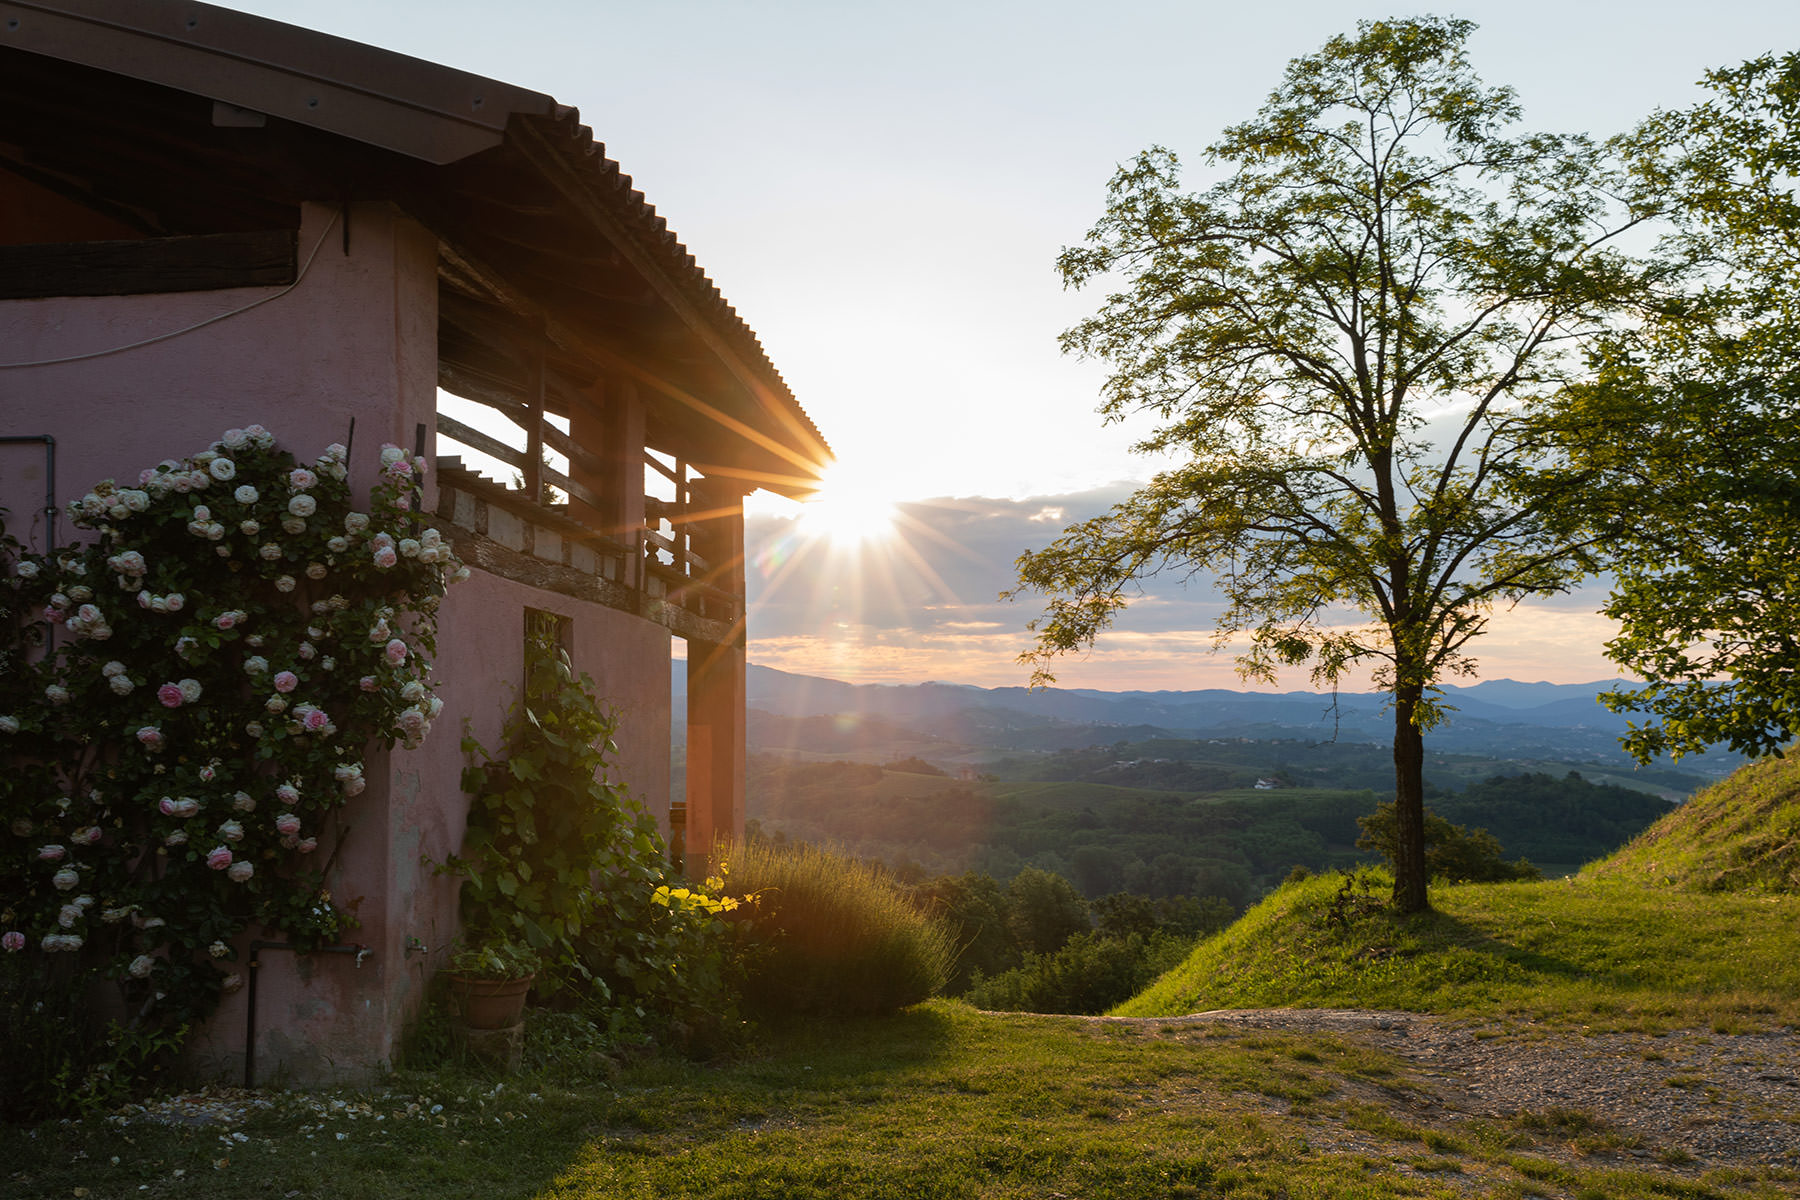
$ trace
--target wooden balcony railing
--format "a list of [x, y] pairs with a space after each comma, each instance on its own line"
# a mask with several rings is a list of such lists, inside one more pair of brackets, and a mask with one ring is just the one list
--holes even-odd
[[[640, 447], [637, 455], [603, 453], [577, 441], [546, 414], [543, 407], [488, 394], [466, 397], [505, 420], [484, 422], [483, 430], [440, 410], [436, 420], [443, 451], [463, 446], [514, 471], [510, 479], [495, 479], [470, 468], [458, 456], [440, 455], [438, 467], [444, 484], [468, 488], [524, 519], [542, 523], [564, 538], [582, 542], [616, 566], [607, 575], [707, 619], [734, 622], [742, 618], [741, 575], [719, 569], [741, 554], [741, 545], [723, 544], [717, 527], [718, 508], [698, 501], [707, 481], [683, 459]], [[569, 464], [567, 472], [547, 461], [552, 451]], [[564, 417], [570, 403], [592, 405], [585, 397], [563, 398]], [[635, 473], [625, 467], [634, 457], [643, 464]]]

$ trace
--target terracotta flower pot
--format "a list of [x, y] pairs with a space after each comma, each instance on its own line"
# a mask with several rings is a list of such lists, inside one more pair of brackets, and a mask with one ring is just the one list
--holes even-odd
[[452, 975], [450, 981], [454, 1010], [467, 1027], [483, 1030], [505, 1029], [518, 1024], [535, 975], [505, 980], [483, 979]]

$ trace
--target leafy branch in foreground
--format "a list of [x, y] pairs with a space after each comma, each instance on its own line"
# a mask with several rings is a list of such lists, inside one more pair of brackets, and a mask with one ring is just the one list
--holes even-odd
[[1703, 285], [1686, 305], [1654, 311], [1642, 326], [1608, 337], [1597, 347], [1594, 385], [1572, 392], [1559, 432], [1572, 462], [1605, 478], [1589, 500], [1596, 523], [1620, 531], [1612, 564], [1618, 579], [1605, 611], [1621, 625], [1607, 652], [1622, 666], [1649, 682], [1605, 696], [1609, 708], [1651, 717], [1628, 734], [1625, 747], [1643, 762], [1662, 752], [1677, 758], [1720, 742], [1746, 755], [1778, 751], [1800, 728], [1800, 452], [1791, 427], [1800, 398], [1800, 207], [1792, 186], [1800, 165], [1800, 53], [1764, 57], [1707, 76], [1714, 96], [1688, 110], [1657, 114], [1631, 140], [1633, 168], [1646, 187], [1678, 199], [1669, 245], [1704, 271]]

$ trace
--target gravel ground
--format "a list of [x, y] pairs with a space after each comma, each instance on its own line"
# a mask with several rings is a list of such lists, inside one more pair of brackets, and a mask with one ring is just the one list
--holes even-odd
[[[1407, 1063], [1412, 1095], [1386, 1098], [1404, 1105], [1407, 1121], [1449, 1129], [1472, 1117], [1506, 1121], [1572, 1112], [1592, 1122], [1587, 1145], [1549, 1132], [1533, 1152], [1592, 1162], [1593, 1140], [1610, 1134], [1623, 1165], [1652, 1166], [1694, 1176], [1716, 1168], [1774, 1169], [1783, 1174], [1800, 1171], [1800, 1030], [1725, 1034], [1688, 1030], [1659, 1035], [1549, 1030], [1530, 1025], [1486, 1028], [1412, 1013], [1341, 1010], [1229, 1010], [1142, 1021], [1164, 1033], [1195, 1026], [1325, 1033], [1385, 1050]], [[1326, 1120], [1307, 1132], [1318, 1149], [1372, 1149], [1365, 1135]]]

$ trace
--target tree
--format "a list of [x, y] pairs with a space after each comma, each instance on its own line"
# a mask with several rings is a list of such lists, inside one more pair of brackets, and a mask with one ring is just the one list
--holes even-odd
[[1142, 579], [1168, 569], [1215, 576], [1226, 602], [1217, 629], [1220, 645], [1242, 636], [1241, 673], [1271, 681], [1280, 667], [1310, 664], [1314, 683], [1335, 686], [1350, 668], [1367, 669], [1392, 698], [1399, 838], [1394, 901], [1403, 912], [1426, 908], [1422, 733], [1443, 717], [1436, 682], [1474, 667], [1466, 652], [1496, 604], [1567, 589], [1591, 567], [1594, 533], [1576, 528], [1570, 502], [1587, 481], [1580, 471], [1541, 472], [1544, 447], [1533, 414], [1582, 370], [1580, 349], [1654, 279], [1613, 244], [1640, 216], [1621, 203], [1609, 159], [1583, 136], [1507, 135], [1520, 113], [1510, 89], [1484, 87], [1464, 58], [1471, 22], [1426, 18], [1368, 23], [1294, 63], [1254, 120], [1227, 130], [1208, 158], [1233, 173], [1198, 195], [1181, 191], [1175, 155], [1152, 148], [1114, 175], [1107, 210], [1082, 246], [1064, 250], [1058, 265], [1068, 287], [1118, 280], [1099, 312], [1063, 334], [1064, 349], [1110, 363], [1101, 411], [1109, 421], [1144, 411], [1159, 421], [1139, 449], [1179, 459], [1110, 513], [1067, 529], [1053, 545], [1019, 559], [1019, 588], [1048, 598], [1028, 660], [1040, 685], [1056, 655], [1093, 645]]
[[1625, 747], [1643, 762], [1662, 752], [1677, 758], [1721, 742], [1744, 754], [1775, 752], [1800, 732], [1800, 449], [1791, 426], [1800, 402], [1800, 208], [1792, 183], [1800, 167], [1800, 52], [1709, 74], [1713, 97], [1685, 111], [1656, 114], [1633, 135], [1631, 163], [1644, 188], [1673, 198], [1675, 229], [1666, 242], [1698, 276], [1682, 303], [1658, 307], [1642, 324], [1597, 345], [1595, 382], [1571, 393], [1558, 429], [1572, 463], [1605, 476], [1591, 499], [1596, 526], [1617, 526], [1612, 563], [1618, 581], [1605, 610], [1621, 624], [1608, 654], [1648, 683], [1603, 697], [1611, 709], [1649, 715], [1625, 737]]
[[1013, 878], [1007, 890], [1009, 928], [1017, 945], [1025, 951], [1043, 954], [1053, 953], [1075, 934], [1091, 928], [1088, 906], [1074, 886], [1063, 876], [1034, 867], [1026, 867]]
[[[1484, 828], [1469, 829], [1451, 822], [1426, 807], [1424, 814], [1427, 848], [1427, 868], [1431, 876], [1450, 883], [1531, 880], [1542, 878], [1538, 868], [1523, 858], [1510, 863], [1503, 858], [1501, 843]], [[1358, 848], [1378, 851], [1391, 863], [1395, 861], [1398, 848], [1395, 803], [1383, 802], [1374, 813], [1357, 818], [1361, 833], [1356, 843]]]

